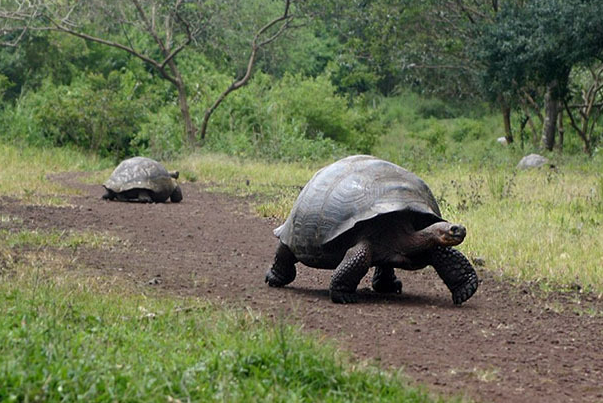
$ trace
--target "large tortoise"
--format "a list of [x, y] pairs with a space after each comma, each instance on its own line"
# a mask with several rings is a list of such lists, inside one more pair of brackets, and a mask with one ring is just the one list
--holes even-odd
[[103, 185], [107, 191], [101, 198], [109, 200], [140, 202], [165, 202], [169, 197], [172, 202], [180, 202], [182, 199], [182, 192], [180, 187], [176, 181], [179, 175], [178, 171], [173, 172], [169, 172], [158, 162], [152, 159], [144, 157], [134, 157], [122, 161], [115, 169], [109, 178]]
[[356, 288], [371, 266], [375, 268], [371, 283], [374, 290], [381, 293], [401, 293], [402, 283], [394, 274], [394, 269], [417, 270], [431, 264], [450, 290], [454, 304], [460, 305], [474, 294], [478, 286], [477, 274], [471, 264], [461, 252], [451, 247], [459, 244], [465, 239], [466, 229], [461, 225], [449, 223], [443, 219], [435, 199], [425, 182], [414, 174], [392, 163], [362, 154], [342, 159], [318, 171], [302, 190], [286, 222], [273, 231], [280, 240], [273, 265], [266, 274], [265, 280], [271, 287], [282, 287], [292, 282], [296, 275], [295, 263], [301, 262], [307, 266], [334, 270], [330, 285], [330, 295], [333, 302], [348, 303], [357, 301]]

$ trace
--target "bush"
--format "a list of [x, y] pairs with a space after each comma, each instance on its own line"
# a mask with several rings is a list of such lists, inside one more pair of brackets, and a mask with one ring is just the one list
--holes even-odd
[[[375, 140], [382, 130], [375, 114], [360, 105], [349, 105], [345, 99], [335, 94], [335, 89], [325, 75], [315, 79], [289, 75], [279, 81], [274, 81], [268, 76], [260, 73], [244, 88], [231, 94], [217, 110], [211, 120], [206, 142], [206, 146], [211, 150], [239, 156], [260, 157], [266, 159], [291, 161], [296, 160], [319, 160], [355, 152], [370, 152]], [[201, 115], [202, 111], [197, 109], [195, 115]]]
[[16, 109], [24, 112], [31, 110], [39, 131], [36, 135], [40, 141], [49, 141], [52, 145], [61, 146], [71, 144], [97, 153], [102, 156], [121, 158], [136, 153], [131, 144], [133, 138], [147, 118], [143, 102], [132, 97], [133, 79], [130, 75], [113, 72], [106, 78], [101, 75], [89, 74], [78, 78], [68, 86], [55, 86], [47, 79], [38, 92], [28, 94], [19, 101], [20, 108]]
[[358, 152], [370, 152], [377, 138], [382, 132], [382, 127], [378, 121], [376, 114], [363, 107], [360, 102], [350, 105], [347, 100], [340, 96], [336, 95], [336, 88], [332, 85], [328, 76], [306, 79], [296, 76], [289, 75], [279, 82], [272, 94], [273, 99], [279, 100], [281, 107], [288, 114], [290, 119], [302, 119], [305, 126], [305, 136], [309, 138], [330, 138]]
[[460, 118], [455, 122], [455, 126], [451, 134], [452, 139], [457, 142], [462, 142], [466, 139], [470, 139], [475, 140], [480, 139], [486, 136], [486, 132], [484, 127], [482, 123], [478, 121], [470, 119]]
[[417, 109], [417, 114], [423, 118], [428, 118], [447, 119], [456, 117], [454, 110], [446, 103], [439, 99], [433, 98], [424, 100], [420, 103]]
[[130, 149], [137, 154], [142, 154], [160, 160], [168, 160], [178, 155], [184, 146], [184, 140], [183, 126], [180, 112], [176, 106], [167, 106], [154, 113], [149, 114], [147, 120], [140, 125], [140, 130], [133, 137], [130, 142]]

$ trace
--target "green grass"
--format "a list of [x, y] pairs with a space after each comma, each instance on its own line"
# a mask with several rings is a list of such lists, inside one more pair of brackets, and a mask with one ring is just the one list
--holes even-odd
[[425, 179], [430, 183], [447, 219], [460, 222], [468, 227], [468, 237], [460, 248], [472, 256], [480, 256], [486, 259], [486, 268], [518, 280], [537, 282], [545, 288], [562, 289], [568, 288], [603, 293], [603, 238], [600, 234], [603, 223], [603, 193], [600, 187], [601, 176], [596, 173], [586, 173], [563, 167], [559, 173], [552, 173], [546, 169], [526, 172], [491, 171], [481, 174], [460, 169], [429, 174]]
[[268, 163], [251, 160], [243, 160], [223, 155], [203, 153], [199, 155], [191, 155], [172, 163], [172, 167], [179, 170], [184, 180], [202, 182], [208, 190], [225, 192], [243, 197], [252, 196], [256, 197], [256, 210], [261, 216], [282, 218], [286, 216], [290, 210], [297, 195], [303, 186], [318, 168], [324, 164], [318, 163], [307, 164], [295, 163]]
[[0, 387], [0, 402], [16, 401], [159, 402], [172, 401], [293, 402], [310, 401], [341, 402], [366, 401], [423, 402], [444, 401], [429, 396], [424, 390], [409, 386], [400, 374], [381, 370], [369, 365], [356, 365], [321, 336], [308, 334], [282, 320], [271, 321], [251, 311], [227, 309], [198, 300], [148, 297], [126, 290], [122, 292], [99, 290], [99, 284], [89, 279], [76, 278], [66, 282], [59, 273], [41, 275], [48, 267], [43, 261], [12, 265], [0, 279]]
[[41, 149], [30, 147], [21, 147], [0, 143], [0, 160], [2, 164], [0, 171], [0, 194], [7, 195], [18, 198], [29, 204], [45, 204], [58, 205], [65, 204], [64, 194], [74, 194], [75, 190], [66, 188], [55, 182], [49, 181], [47, 175], [67, 171], [77, 171], [98, 169], [107, 165], [108, 161], [103, 161], [97, 157], [66, 148], [53, 148]]
[[50, 230], [52, 231], [29, 230], [12, 231], [0, 230], [0, 241], [4, 242], [9, 248], [24, 247], [36, 248], [51, 247], [62, 249], [67, 248], [76, 249], [81, 246], [106, 249], [116, 244], [121, 241], [114, 236], [104, 235], [88, 231], [81, 232]]

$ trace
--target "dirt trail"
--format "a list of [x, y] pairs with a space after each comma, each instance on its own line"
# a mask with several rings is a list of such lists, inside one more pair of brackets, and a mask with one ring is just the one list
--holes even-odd
[[[264, 273], [271, 263], [276, 243], [271, 230], [279, 223], [254, 216], [247, 200], [205, 191], [197, 184], [183, 184], [184, 201], [178, 204], [136, 204], [102, 201], [102, 187], [81, 184], [77, 172], [53, 177], [64, 184], [81, 189], [83, 195], [71, 198], [72, 207], [49, 207], [27, 206], [7, 197], [0, 197], [0, 212], [23, 220], [0, 223], [0, 227], [47, 228], [108, 231], [128, 240], [129, 250], [118, 248], [110, 252], [88, 250], [80, 252], [79, 261], [100, 272], [127, 276], [138, 284], [178, 295], [193, 295], [250, 307], [276, 317], [287, 316], [302, 323], [306, 329], [317, 330], [333, 338], [361, 359], [376, 359], [385, 367], [403, 368], [408, 375], [438, 392], [463, 394], [483, 402], [603, 402], [603, 301], [592, 296], [571, 296], [556, 294], [543, 298], [527, 286], [518, 288], [499, 280], [478, 269], [482, 281], [477, 294], [460, 308], [453, 306], [449, 292], [431, 268], [415, 272], [398, 272], [404, 284], [402, 295], [385, 297], [371, 292], [368, 275], [359, 286], [360, 302], [354, 305], [337, 305], [330, 303], [328, 285], [331, 272], [300, 267], [295, 282], [282, 289], [271, 289], [264, 284]], [[586, 314], [595, 311], [597, 316]]]

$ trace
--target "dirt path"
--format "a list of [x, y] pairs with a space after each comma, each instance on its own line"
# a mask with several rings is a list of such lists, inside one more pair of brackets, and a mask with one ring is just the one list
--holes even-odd
[[449, 292], [431, 268], [416, 272], [398, 272], [404, 284], [403, 295], [383, 297], [372, 292], [367, 278], [360, 284], [360, 303], [346, 306], [332, 304], [328, 296], [329, 271], [301, 268], [295, 281], [284, 289], [271, 289], [264, 284], [264, 272], [272, 262], [276, 241], [271, 231], [278, 223], [254, 216], [245, 200], [204, 191], [196, 184], [183, 184], [184, 200], [179, 204], [133, 204], [102, 201], [102, 187], [81, 184], [74, 173], [53, 178], [68, 185], [82, 189], [84, 195], [72, 198], [73, 207], [62, 208], [26, 206], [6, 197], [0, 198], [0, 213], [21, 217], [23, 221], [0, 222], [0, 227], [20, 226], [32, 228], [85, 229], [111, 232], [129, 241], [129, 252], [118, 248], [111, 252], [87, 251], [79, 256], [79, 261], [101, 272], [126, 275], [137, 283], [176, 294], [200, 296], [250, 307], [276, 317], [284, 315], [299, 321], [308, 329], [318, 330], [339, 341], [340, 345], [362, 358], [379, 360], [382, 365], [403, 368], [408, 375], [436, 391], [466, 395], [483, 402], [603, 402], [603, 301], [592, 296], [551, 295], [545, 298], [539, 297], [529, 287], [517, 288], [478, 270], [482, 282], [476, 295], [460, 308], [453, 306]]

